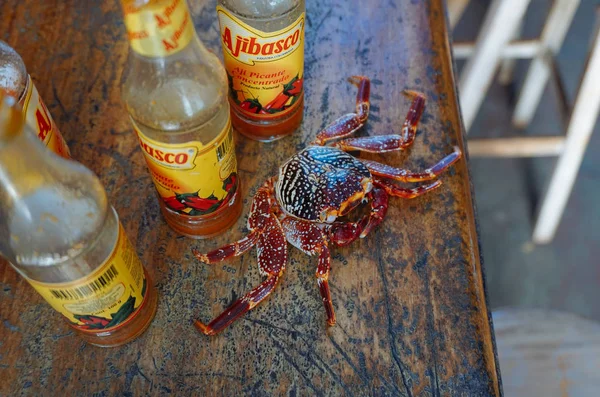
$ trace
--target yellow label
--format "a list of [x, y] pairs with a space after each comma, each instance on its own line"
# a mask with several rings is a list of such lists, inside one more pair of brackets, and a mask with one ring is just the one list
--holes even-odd
[[44, 283], [26, 278], [36, 291], [56, 310], [65, 316], [68, 321], [81, 331], [100, 332], [111, 331], [124, 325], [136, 314], [144, 302], [147, 286], [143, 266], [124, 232], [123, 228], [120, 224], [118, 240], [112, 253], [105, 263], [97, 268], [93, 273], [83, 278], [65, 283]]
[[125, 24], [127, 29], [129, 42], [133, 50], [142, 55], [150, 57], [162, 57], [174, 54], [185, 48], [194, 36], [194, 27], [188, 7], [185, 0], [158, 0], [141, 7], [125, 6]]
[[28, 76], [26, 91], [21, 100], [21, 104], [25, 121], [37, 134], [40, 140], [51, 150], [65, 158], [70, 158], [70, 152], [67, 145], [52, 118], [47, 108], [43, 102], [30, 76]]
[[237, 110], [254, 118], [263, 119], [281, 116], [293, 110], [303, 95], [304, 40], [305, 13], [301, 14], [298, 19], [284, 29], [274, 32], [264, 32], [251, 27], [230, 13], [223, 7], [217, 5], [217, 14], [219, 19], [225, 67], [228, 74], [231, 101]]
[[206, 145], [197, 141], [193, 141], [181, 144], [168, 144], [156, 141], [144, 135], [138, 127], [133, 123], [150, 172], [158, 192], [167, 207], [176, 212], [191, 216], [203, 216], [214, 212], [228, 205], [237, 190], [238, 185], [237, 174], [237, 165], [230, 119], [223, 131], [213, 141]]

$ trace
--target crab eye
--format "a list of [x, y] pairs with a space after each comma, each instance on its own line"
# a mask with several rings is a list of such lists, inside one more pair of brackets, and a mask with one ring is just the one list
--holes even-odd
[[369, 193], [372, 190], [373, 186], [371, 178], [365, 178], [361, 181], [362, 187], [363, 185], [363, 190], [365, 193]]
[[324, 210], [319, 214], [319, 218], [321, 222], [326, 222], [328, 216], [327, 211], [328, 210]]

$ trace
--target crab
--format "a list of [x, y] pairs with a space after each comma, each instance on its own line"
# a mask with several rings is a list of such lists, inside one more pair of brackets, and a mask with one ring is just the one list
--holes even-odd
[[[269, 296], [275, 289], [284, 272], [288, 255], [288, 242], [306, 254], [318, 256], [316, 275], [319, 292], [325, 309], [327, 324], [331, 326], [337, 323], [328, 282], [331, 269], [330, 246], [346, 246], [359, 238], [363, 238], [382, 222], [387, 212], [389, 195], [408, 199], [418, 197], [440, 186], [442, 181], [435, 179], [462, 156], [458, 148], [433, 166], [421, 172], [415, 172], [352, 156], [346, 151], [360, 151], [374, 153], [404, 150], [413, 143], [419, 121], [424, 110], [426, 98], [423, 94], [408, 90], [403, 92], [412, 102], [400, 134], [367, 137], [347, 138], [366, 123], [369, 111], [370, 80], [363, 76], [351, 76], [348, 81], [357, 86], [356, 111], [342, 116], [318, 134], [311, 144], [290, 158], [281, 166], [277, 177], [269, 178], [257, 191], [252, 202], [247, 224], [249, 233], [240, 240], [207, 253], [192, 250], [196, 258], [207, 264], [213, 264], [244, 254], [253, 246], [257, 247], [258, 268], [265, 280], [241, 298], [208, 324], [197, 320], [193, 323], [199, 331], [207, 335], [217, 334]], [[347, 215], [364, 202], [368, 210], [352, 222]], [[394, 182], [428, 182], [414, 188], [401, 187]]]

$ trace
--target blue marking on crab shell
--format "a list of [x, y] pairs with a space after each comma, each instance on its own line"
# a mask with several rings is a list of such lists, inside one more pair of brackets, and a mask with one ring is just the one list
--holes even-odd
[[357, 159], [342, 150], [331, 147], [310, 146], [290, 158], [280, 169], [279, 178], [276, 189], [279, 202], [285, 211], [299, 218], [314, 221], [324, 221], [331, 222], [336, 218], [327, 215], [332, 211], [338, 211], [341, 205], [354, 196], [358, 197], [357, 204], [370, 189], [372, 185], [372, 177], [366, 166]]

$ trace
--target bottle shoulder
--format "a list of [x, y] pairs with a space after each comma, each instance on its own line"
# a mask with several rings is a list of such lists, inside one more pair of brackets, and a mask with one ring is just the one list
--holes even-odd
[[70, 181], [66, 184], [46, 184], [32, 191], [20, 198], [19, 202], [13, 204], [7, 224], [10, 235], [10, 245], [16, 263], [31, 266], [50, 266], [67, 261], [78, 256], [87, 249], [89, 244], [99, 233], [106, 221], [108, 206], [105, 193], [97, 181], [88, 181], [84, 178], [77, 181]]
[[195, 128], [209, 121], [227, 103], [227, 78], [225, 70], [217, 57], [200, 46], [192, 45], [173, 55], [162, 58], [148, 58], [131, 51], [122, 83], [122, 97], [129, 113], [135, 122], [156, 130], [180, 132]]
[[99, 179], [94, 173], [79, 163], [64, 159], [48, 151], [32, 132], [23, 132], [0, 149], [0, 172], [3, 176], [3, 182], [0, 186], [0, 204], [4, 216], [0, 219], [0, 233], [6, 244], [1, 251], [13, 262], [41, 266], [46, 266], [76, 256], [97, 233], [104, 222], [108, 208], [107, 196]]
[[31, 280], [49, 283], [63, 283], [78, 280], [90, 274], [96, 269], [106, 263], [114, 252], [119, 235], [119, 220], [114, 208], [108, 207], [102, 222], [95, 232], [88, 237], [80, 249], [72, 246], [72, 252], [65, 256], [51, 255], [44, 253], [36, 253], [28, 258], [19, 258], [15, 261], [11, 261], [11, 265], [23, 276]]
[[279, 18], [293, 12], [300, 7], [304, 10], [304, 0], [218, 0], [218, 4], [239, 17], [249, 20], [266, 20]]

